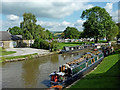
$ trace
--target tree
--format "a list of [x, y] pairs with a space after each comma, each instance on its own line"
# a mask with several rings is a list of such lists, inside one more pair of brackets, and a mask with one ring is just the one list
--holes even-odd
[[[29, 34], [27, 35], [27, 38], [26, 38], [26, 35], [24, 34], [23, 35], [25, 35], [25, 36], [22, 37], [26, 39], [32, 39], [35, 38], [35, 28], [36, 28], [36, 22], [37, 22], [35, 15], [32, 14], [32, 13], [25, 13], [23, 14], [23, 22], [20, 23], [20, 28], [23, 29], [23, 32], [25, 32], [26, 34]], [[33, 36], [31, 37], [31, 35]], [[27, 33], [26, 33], [27, 32]], [[30, 35], [30, 36], [29, 35]]]
[[64, 30], [63, 34], [64, 33], [65, 38], [76, 39], [78, 39], [80, 35], [79, 31], [74, 27], [68, 27]]
[[117, 25], [116, 24], [112, 24], [114, 25], [112, 29], [108, 29], [106, 35], [106, 37], [108, 41], [113, 40], [116, 36], [117, 38], [117, 36], [119, 33], [119, 29]]
[[46, 38], [48, 39], [52, 39], [53, 38], [53, 34], [48, 30], [46, 30]]
[[23, 32], [21, 28], [16, 26], [13, 27], [8, 29], [9, 32], [13, 35], [21, 35]]
[[120, 37], [120, 23], [115, 24], [119, 27], [119, 34], [117, 35], [117, 39], [119, 39]]
[[32, 47], [40, 49], [45, 49], [49, 50], [49, 43], [48, 42], [43, 40], [44, 39], [38, 38], [36, 38], [33, 45], [32, 46]]
[[[95, 38], [95, 42], [97, 43], [98, 42], [98, 38], [103, 37], [108, 37], [107, 39], [109, 40], [110, 39], [109, 34], [109, 33], [113, 32], [112, 29], [113, 31], [115, 27], [116, 29], [115, 22], [112, 21], [112, 18], [107, 11], [103, 8], [97, 6], [89, 9], [87, 9], [84, 11], [83, 12], [81, 16], [82, 19], [86, 19], [86, 21], [83, 25], [84, 29], [83, 33], [84, 32], [85, 37], [94, 38]], [[114, 36], [115, 36], [117, 32], [117, 30], [115, 34], [114, 32]]]
[[23, 22], [20, 23], [20, 27], [23, 31], [25, 34], [23, 34], [23, 38], [26, 39], [35, 39], [39, 38], [46, 39], [50, 37], [51, 39], [51, 34], [47, 29], [45, 32], [45, 28], [41, 27], [41, 26], [36, 24], [37, 21], [35, 15], [34, 15], [31, 13], [24, 13], [23, 16]]

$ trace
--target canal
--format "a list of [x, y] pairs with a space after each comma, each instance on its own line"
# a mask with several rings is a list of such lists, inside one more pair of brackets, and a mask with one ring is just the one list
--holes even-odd
[[49, 81], [49, 75], [50, 73], [56, 71], [54, 70], [58, 70], [59, 65], [64, 64], [67, 62], [72, 61], [75, 59], [81, 58], [80, 57], [81, 55], [86, 52], [90, 50], [86, 49], [84, 49], [79, 52], [73, 53], [60, 54], [56, 54], [49, 56], [44, 56], [36, 59], [32, 59], [23, 61], [17, 62], [6, 63], [2, 65], [2, 87], [5, 88], [48, 88], [50, 86]]

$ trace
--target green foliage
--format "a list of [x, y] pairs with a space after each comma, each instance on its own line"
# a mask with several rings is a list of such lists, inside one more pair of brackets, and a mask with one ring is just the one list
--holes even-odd
[[80, 36], [80, 32], [74, 27], [67, 27], [65, 31], [64, 32], [63, 31], [64, 35], [65, 38], [74, 39], [78, 39]]
[[118, 26], [114, 24], [114, 27], [113, 25], [112, 29], [107, 30], [107, 35], [106, 33], [107, 40], [112, 40], [119, 34], [119, 30]]
[[117, 38], [120, 38], [120, 23], [117, 23], [117, 25], [119, 28], [119, 35], [118, 33]]
[[13, 28], [9, 28], [8, 31], [13, 35], [22, 35], [23, 31], [20, 27], [14, 26]]
[[30, 40], [28, 39], [34, 39], [36, 34], [35, 35], [35, 31], [37, 27], [36, 23], [37, 21], [35, 15], [34, 15], [31, 13], [24, 13], [23, 16], [23, 22], [20, 23], [20, 27], [23, 31], [24, 35], [23, 33], [23, 38], [26, 39]]
[[[97, 6], [89, 9], [87, 9], [84, 11], [83, 12], [81, 16], [82, 19], [84, 19], [85, 17], [86, 21], [83, 25], [84, 29], [83, 36], [91, 38], [95, 38], [96, 39], [95, 42], [97, 42], [99, 37], [107, 37], [107, 40], [112, 39], [116, 36], [118, 31], [117, 31], [117, 27], [115, 26], [115, 22], [112, 21], [112, 18], [107, 11], [103, 8]], [[116, 30], [114, 33], [112, 33], [114, 29], [115, 30]]]
[[48, 42], [43, 40], [44, 39], [38, 38], [36, 40], [35, 38], [34, 45], [33, 43], [32, 47], [40, 49], [45, 49], [49, 50], [49, 43]]
[[51, 47], [52, 51], [57, 51], [58, 49], [58, 42], [56, 41], [52, 41], [50, 44], [50, 49]]
[[49, 30], [45, 30], [45, 28], [43, 28], [39, 25], [36, 24], [37, 21], [35, 15], [34, 15], [31, 13], [24, 13], [23, 16], [23, 20], [20, 24], [20, 27], [14, 26], [16, 27], [10, 28], [9, 29], [10, 33], [14, 35], [22, 35], [23, 39], [27, 40], [39, 38], [46, 39], [51, 39], [52, 38], [52, 34]]
[[40, 38], [36, 38], [38, 39], [35, 39], [34, 44], [31, 46], [34, 48], [43, 49], [47, 49], [47, 50], [51, 49], [51, 51], [57, 51], [58, 49], [58, 45], [57, 41], [53, 41], [50, 43]]
[[48, 39], [52, 39], [53, 38], [53, 34], [48, 30], [46, 30], [46, 38]]

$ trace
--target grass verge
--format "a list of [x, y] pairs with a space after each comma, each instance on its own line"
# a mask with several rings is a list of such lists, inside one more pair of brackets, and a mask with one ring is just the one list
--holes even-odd
[[7, 55], [12, 54], [17, 52], [15, 51], [6, 51], [4, 48], [3, 50], [0, 46], [0, 55]]
[[36, 53], [32, 54], [17, 56], [7, 57], [0, 57], [1, 61], [0, 62], [2, 62], [6, 60], [16, 59], [23, 58], [27, 58], [25, 57], [32, 58], [32, 55], [39, 55]]
[[104, 60], [100, 63], [102, 64], [99, 64], [95, 70], [91, 72], [87, 75], [85, 76], [87, 77], [83, 78], [69, 88], [68, 90], [71, 89], [69, 90], [73, 89], [72, 90], [76, 88], [120, 88], [120, 81], [119, 83], [120, 77], [120, 72], [119, 68], [120, 64], [120, 49], [116, 51], [115, 54], [109, 56], [104, 58]]

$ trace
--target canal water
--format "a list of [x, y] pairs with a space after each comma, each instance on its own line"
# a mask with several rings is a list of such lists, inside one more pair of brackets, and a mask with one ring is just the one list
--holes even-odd
[[49, 79], [49, 75], [50, 73], [55, 71], [59, 69], [58, 68], [61, 64], [65, 64], [67, 62], [74, 61], [72, 60], [80, 58], [81, 55], [86, 52], [90, 50], [87, 49], [84, 49], [79, 52], [73, 53], [60, 54], [56, 54], [49, 56], [45, 56], [35, 59], [28, 60], [17, 62], [6, 63], [2, 65], [2, 87], [5, 88], [48, 88], [50, 85]]

